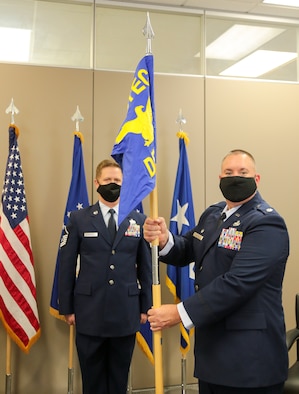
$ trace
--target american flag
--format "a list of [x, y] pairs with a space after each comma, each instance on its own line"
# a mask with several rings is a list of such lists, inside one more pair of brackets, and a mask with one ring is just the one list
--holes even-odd
[[25, 353], [29, 352], [31, 345], [40, 337], [40, 326], [36, 298], [36, 291], [34, 265], [30, 236], [29, 224], [21, 160], [17, 139], [19, 132], [18, 128], [13, 125], [9, 125], [9, 151], [0, 208], [0, 317], [8, 334]]

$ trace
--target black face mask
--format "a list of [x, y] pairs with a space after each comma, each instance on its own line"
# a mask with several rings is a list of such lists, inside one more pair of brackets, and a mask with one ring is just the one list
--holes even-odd
[[232, 202], [240, 202], [245, 200], [254, 194], [257, 188], [256, 183], [254, 177], [230, 176], [228, 177], [224, 177], [220, 179], [220, 188], [224, 197], [228, 200]]
[[108, 183], [110, 184], [101, 185], [97, 188], [97, 192], [101, 195], [104, 200], [108, 202], [114, 202], [119, 198], [121, 186], [115, 183]]

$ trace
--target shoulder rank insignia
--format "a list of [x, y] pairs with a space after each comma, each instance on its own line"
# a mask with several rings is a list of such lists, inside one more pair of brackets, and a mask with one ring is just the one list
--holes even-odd
[[60, 242], [60, 248], [66, 245], [68, 238], [69, 233], [68, 232], [66, 226], [64, 226], [65, 235], [64, 233], [62, 236]]

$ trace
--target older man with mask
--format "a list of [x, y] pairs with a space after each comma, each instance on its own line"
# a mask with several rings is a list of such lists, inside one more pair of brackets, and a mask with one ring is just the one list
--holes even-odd
[[168, 231], [164, 218], [146, 219], [144, 226], [144, 237], [149, 242], [159, 239], [160, 261], [181, 267], [195, 261], [195, 294], [178, 305], [165, 305], [148, 310], [148, 319], [153, 331], [161, 330], [175, 325], [181, 322], [188, 328], [195, 327], [195, 375], [199, 380], [200, 394], [281, 394], [287, 377], [288, 357], [285, 339], [285, 326], [282, 302], [282, 283], [289, 251], [289, 240], [287, 228], [283, 219], [261, 196], [257, 190], [261, 177], [256, 171], [255, 161], [251, 153], [238, 149], [228, 153], [221, 162], [220, 187], [225, 201], [210, 206], [201, 216], [197, 226], [184, 236], [175, 236]]

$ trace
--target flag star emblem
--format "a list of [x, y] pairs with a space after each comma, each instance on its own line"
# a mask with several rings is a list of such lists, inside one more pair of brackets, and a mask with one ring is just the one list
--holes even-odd
[[178, 232], [180, 235], [183, 225], [189, 226], [189, 222], [186, 216], [186, 214], [188, 207], [188, 202], [181, 206], [179, 200], [177, 200], [177, 214], [170, 219], [172, 221], [173, 221], [177, 222]]
[[[2, 201], [9, 201], [8, 205], [3, 205], [4, 212], [9, 220], [11, 226], [14, 228], [23, 220], [26, 218], [27, 214], [24, 184], [21, 179], [23, 176], [22, 171], [22, 167], [20, 159], [19, 150], [17, 146], [13, 144], [11, 147], [11, 153], [8, 160], [7, 168], [19, 169], [18, 173], [16, 170], [7, 170], [4, 182], [5, 187], [3, 188], [2, 195]], [[14, 213], [9, 215], [8, 212], [12, 210]], [[14, 204], [10, 203], [14, 202]]]

